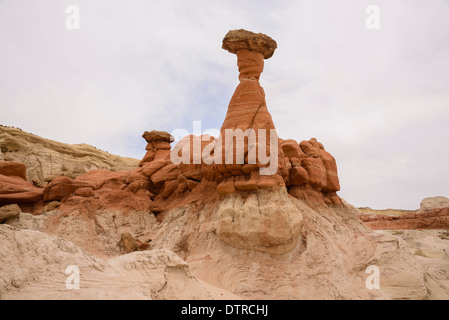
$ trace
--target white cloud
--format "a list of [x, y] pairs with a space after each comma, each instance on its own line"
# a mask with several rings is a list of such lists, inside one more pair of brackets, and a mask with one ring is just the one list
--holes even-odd
[[[279, 44], [273, 59], [267, 60], [261, 82], [267, 94], [268, 105], [281, 137], [299, 140], [317, 137], [337, 159], [342, 187], [341, 196], [358, 206], [417, 208], [422, 197], [436, 195], [449, 196], [449, 186], [443, 178], [449, 176], [445, 160], [449, 155], [447, 144], [449, 133], [446, 122], [449, 116], [449, 43], [449, 1], [404, 0], [400, 1], [293, 1], [131, 1], [118, 0], [62, 1], [22, 1], [2, 0], [0, 4], [0, 123], [15, 126], [42, 136], [69, 143], [86, 142], [113, 153], [136, 157], [143, 156], [145, 142], [140, 136], [143, 131], [153, 129], [171, 130], [182, 126], [190, 130], [192, 121], [202, 119], [203, 129], [220, 126], [238, 79], [236, 57], [221, 49], [221, 40], [228, 30], [242, 28], [271, 35]], [[65, 28], [65, 7], [70, 4], [80, 5], [81, 30], [70, 31]], [[368, 31], [365, 27], [365, 7], [374, 3], [380, 7], [380, 30]]]

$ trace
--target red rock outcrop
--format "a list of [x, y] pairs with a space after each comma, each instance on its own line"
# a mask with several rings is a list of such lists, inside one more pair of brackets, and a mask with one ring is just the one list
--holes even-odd
[[[72, 202], [70, 203], [88, 201], [103, 206], [102, 197], [110, 198], [110, 194], [116, 194], [117, 199], [136, 198], [136, 204], [145, 198], [145, 206], [151, 207], [153, 212], [157, 213], [176, 199], [181, 199], [175, 203], [180, 203], [192, 194], [194, 198], [201, 196], [200, 191], [206, 185], [219, 195], [256, 192], [261, 189], [286, 188], [290, 195], [311, 202], [318, 202], [324, 205], [337, 205], [341, 203], [335, 192], [340, 189], [335, 159], [324, 148], [316, 139], [298, 142], [291, 139], [285, 140], [279, 139], [265, 99], [265, 93], [258, 80], [264, 68], [264, 60], [272, 57], [277, 46], [276, 42], [267, 35], [254, 33], [244, 30], [232, 30], [223, 38], [223, 48], [236, 55], [240, 81], [231, 100], [218, 137], [188, 135], [171, 148], [174, 138], [170, 133], [162, 131], [146, 131], [142, 136], [147, 142], [145, 155], [141, 161], [138, 168], [130, 172], [114, 172], [106, 170], [93, 170], [73, 179], [66, 176], [57, 177], [42, 189], [29, 189], [31, 193], [21, 192], [21, 196], [27, 201], [38, 201], [43, 197], [44, 204], [51, 201]], [[25, 167], [19, 163], [0, 166], [0, 174], [7, 173], [12, 176], [7, 179], [19, 179], [23, 182]], [[241, 139], [232, 136], [230, 141], [225, 140], [229, 130], [234, 134], [243, 133]], [[114, 201], [118, 205], [129, 206], [129, 201]], [[12, 201], [20, 200], [16, 191]], [[183, 159], [177, 162], [173, 154]], [[269, 168], [274, 169], [266, 174]], [[261, 151], [265, 146], [265, 154]]]
[[386, 230], [439, 229], [449, 229], [449, 200], [445, 197], [439, 196], [422, 199], [420, 206], [420, 209], [416, 211], [410, 211], [389, 209], [387, 210], [375, 210], [368, 208], [361, 208], [358, 212], [358, 217], [369, 227], [376, 230]]
[[[287, 187], [291, 195], [304, 200], [317, 201], [324, 204], [342, 204], [335, 192], [340, 190], [337, 168], [335, 160], [316, 139], [298, 142], [294, 140], [269, 139], [276, 129], [266, 103], [264, 89], [260, 86], [259, 79], [264, 67], [264, 60], [272, 56], [277, 46], [276, 42], [268, 36], [243, 30], [232, 30], [223, 38], [223, 48], [236, 55], [240, 81], [231, 100], [218, 137], [187, 135], [171, 149], [170, 144], [174, 139], [169, 133], [161, 131], [144, 132], [143, 136], [147, 142], [147, 152], [140, 164], [142, 168], [136, 171], [151, 181], [150, 189], [161, 201], [174, 195], [183, 198], [205, 180], [215, 183], [217, 192], [222, 195], [258, 190], [262, 188], [274, 188]], [[273, 141], [278, 142], [277, 149], [273, 147], [277, 169], [269, 175], [262, 175], [260, 170], [269, 166], [269, 164], [262, 165], [257, 152], [262, 143], [259, 136], [259, 130], [265, 130], [265, 141], [266, 155], [270, 154]], [[247, 133], [243, 139], [232, 138], [232, 146], [226, 145], [227, 130], [233, 133]], [[180, 158], [184, 159], [174, 164], [169, 152], [173, 152]], [[135, 188], [143, 187], [147, 184], [138, 184]], [[255, 140], [250, 140], [251, 129]]]
[[142, 136], [147, 142], [146, 148], [147, 152], [144, 157], [139, 164], [141, 168], [145, 163], [150, 162], [154, 160], [168, 160], [170, 157], [170, 150], [171, 148], [170, 143], [174, 141], [174, 137], [168, 133], [163, 131], [158, 131], [152, 130], [154, 131], [146, 131]]
[[43, 195], [43, 201], [59, 201], [69, 196], [79, 189], [85, 189], [89, 188], [91, 191], [94, 187], [93, 184], [76, 181], [70, 178], [64, 176], [60, 176], [47, 185], [44, 190]]
[[18, 204], [33, 203], [42, 199], [43, 194], [43, 190], [34, 186], [26, 180], [26, 169], [24, 165], [16, 162], [0, 161], [0, 205], [7, 204]]
[[439, 208], [430, 210], [423, 213], [408, 213], [398, 216], [388, 216], [380, 214], [364, 215], [359, 215], [359, 217], [369, 228], [376, 230], [408, 230], [417, 229], [415, 230], [424, 229], [449, 229], [449, 207], [444, 208]]
[[24, 180], [27, 180], [26, 175], [26, 167], [23, 163], [8, 161], [0, 161], [0, 175], [18, 177]]

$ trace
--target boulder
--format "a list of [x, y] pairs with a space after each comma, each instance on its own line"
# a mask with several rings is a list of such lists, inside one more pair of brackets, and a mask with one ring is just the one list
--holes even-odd
[[270, 58], [274, 53], [277, 47], [277, 43], [270, 37], [264, 34], [260, 33], [255, 33], [242, 29], [237, 30], [232, 30], [227, 33], [223, 40], [222, 48], [232, 53], [236, 54], [240, 50], [244, 49], [250, 51], [261, 53], [264, 59]]
[[449, 207], [449, 199], [443, 196], [438, 196], [434, 197], [430, 197], [426, 198], [421, 201], [420, 206], [419, 212], [421, 213], [426, 211], [430, 211], [436, 209], [442, 208]]
[[57, 178], [50, 183], [44, 188], [43, 195], [43, 201], [59, 201], [69, 196], [73, 193], [78, 189], [87, 187], [93, 189], [94, 185], [90, 183], [79, 181], [74, 180], [64, 176], [62, 176]]
[[124, 249], [125, 252], [130, 253], [136, 251], [138, 248], [137, 242], [136, 241], [132, 235], [130, 233], [126, 232], [121, 234], [120, 246]]
[[8, 205], [0, 207], [0, 223], [4, 222], [8, 219], [18, 216], [21, 212], [21, 211], [20, 207], [16, 204], [10, 204], [12, 205]]
[[307, 156], [302, 150], [299, 145], [295, 140], [289, 139], [288, 140], [284, 140], [281, 146], [284, 153], [284, 156], [290, 158], [295, 158], [299, 159], [306, 158]]
[[159, 131], [153, 130], [149, 132], [147, 131], [146, 130], [142, 136], [148, 143], [150, 142], [157, 141], [161, 141], [170, 143], [174, 141], [175, 140], [173, 136], [169, 133], [164, 131]]
[[32, 184], [20, 177], [14, 176], [7, 176], [0, 174], [0, 205], [5, 204], [15, 204], [33, 203], [38, 201], [42, 199], [43, 193], [43, 189], [36, 187]]

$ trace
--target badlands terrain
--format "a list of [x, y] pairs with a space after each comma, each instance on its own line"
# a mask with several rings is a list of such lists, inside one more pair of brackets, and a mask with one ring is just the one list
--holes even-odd
[[[378, 211], [367, 208], [355, 208], [337, 195], [340, 188], [336, 160], [317, 139], [300, 140], [273, 138], [274, 125], [265, 100], [265, 94], [259, 83], [265, 60], [272, 57], [278, 44], [270, 37], [242, 30], [229, 31], [223, 40], [223, 49], [237, 56], [240, 82], [230, 102], [221, 130], [255, 129], [260, 148], [261, 132], [272, 132], [263, 142], [277, 168], [271, 175], [260, 174], [271, 166], [259, 155], [251, 162], [252, 141], [244, 139], [242, 161], [238, 161], [235, 145], [232, 164], [207, 161], [226, 157], [216, 151], [227, 146], [220, 137], [188, 136], [175, 144], [169, 132], [149, 130], [141, 136], [147, 143], [142, 160], [122, 158], [86, 145], [69, 145], [44, 139], [15, 128], [0, 126], [0, 299], [421, 299], [449, 299], [449, 200], [443, 197], [424, 199], [416, 213], [394, 210]], [[374, 288], [366, 284], [373, 266], [379, 270], [379, 286]], [[186, 162], [174, 163], [173, 156], [185, 158]]]

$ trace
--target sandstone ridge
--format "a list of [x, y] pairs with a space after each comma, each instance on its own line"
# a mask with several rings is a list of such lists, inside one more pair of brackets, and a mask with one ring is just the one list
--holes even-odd
[[39, 137], [16, 128], [0, 126], [0, 161], [13, 161], [25, 164], [27, 169], [26, 174], [27, 179], [37, 185], [43, 185], [58, 176], [65, 175], [74, 178], [93, 169], [104, 169], [116, 171], [128, 171], [138, 166], [138, 160], [116, 156], [108, 153], [86, 144], [81, 144], [71, 145], [62, 143]]

